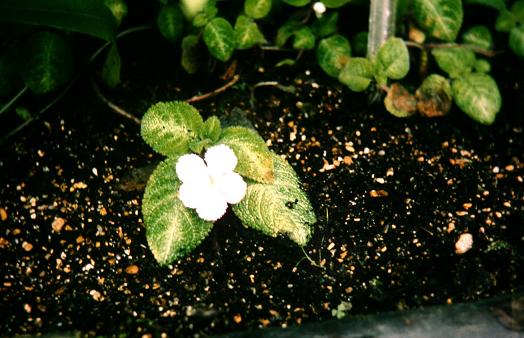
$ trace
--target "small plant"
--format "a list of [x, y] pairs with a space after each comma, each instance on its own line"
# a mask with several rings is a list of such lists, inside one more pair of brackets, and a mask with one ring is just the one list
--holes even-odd
[[219, 119], [215, 115], [203, 120], [199, 112], [189, 104], [179, 101], [155, 104], [144, 115], [141, 129], [142, 137], [154, 150], [167, 157], [153, 172], [146, 186], [142, 207], [148, 243], [157, 261], [161, 264], [168, 264], [188, 253], [199, 245], [212, 229], [214, 221], [223, 216], [230, 203], [233, 211], [246, 227], [256, 229], [270, 236], [285, 234], [300, 246], [305, 246], [312, 232], [311, 225], [317, 221], [311, 205], [301, 186], [300, 181], [291, 166], [279, 156], [269, 150], [264, 141], [255, 130], [239, 126], [222, 127]]

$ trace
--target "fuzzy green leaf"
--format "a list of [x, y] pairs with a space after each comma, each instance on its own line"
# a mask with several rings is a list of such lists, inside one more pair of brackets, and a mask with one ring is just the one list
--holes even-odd
[[524, 27], [522, 26], [517, 26], [512, 29], [511, 30], [509, 36], [509, 45], [512, 51], [518, 56], [522, 58], [524, 58]]
[[189, 152], [189, 143], [194, 140], [202, 128], [204, 123], [200, 114], [195, 108], [187, 103], [179, 101], [171, 102], [160, 102], [150, 107], [143, 117], [141, 127], [141, 134], [144, 140], [156, 151], [166, 156], [171, 157], [181, 155]]
[[244, 127], [235, 126], [224, 128], [222, 134], [217, 144], [224, 144], [230, 147], [234, 152], [238, 159], [238, 163], [235, 171], [239, 173], [240, 175], [261, 183], [270, 183], [274, 181], [273, 162], [271, 154], [264, 141], [255, 130]]
[[244, 10], [246, 14], [250, 17], [254, 19], [259, 19], [263, 18], [268, 15], [271, 9], [272, 4], [272, 0], [246, 0], [244, 4]]
[[195, 74], [198, 70], [200, 55], [198, 45], [198, 40], [199, 42], [198, 36], [194, 35], [188, 35], [182, 39], [182, 49], [181, 66], [190, 74]]
[[193, 209], [186, 208], [178, 197], [178, 191], [181, 184], [177, 177], [176, 168], [177, 157], [167, 159], [158, 165], [148, 180], [142, 203], [142, 211], [148, 245], [158, 263], [162, 265], [169, 264], [193, 250], [203, 241], [213, 227], [213, 223], [201, 219]]
[[306, 26], [303, 26], [295, 32], [294, 37], [293, 44], [293, 48], [298, 49], [303, 49], [308, 50], [314, 48], [315, 44], [315, 36], [310, 28]]
[[103, 1], [69, 0], [55, 0], [51, 1], [33, 0], [2, 0], [0, 3], [0, 21], [16, 22], [25, 24], [40, 25], [57, 28], [89, 35], [109, 41], [113, 40], [117, 27], [117, 22], [108, 7], [104, 5]]
[[26, 47], [23, 66], [21, 69], [21, 74], [24, 81], [31, 91], [37, 94], [45, 94], [53, 91], [67, 82], [71, 75], [72, 71], [72, 55], [69, 46], [59, 35], [49, 32], [39, 32], [32, 36], [28, 42]]
[[307, 195], [302, 189], [299, 179], [291, 166], [277, 155], [272, 154], [275, 171], [275, 181], [271, 184], [255, 183], [249, 184], [244, 199], [239, 203], [233, 206], [233, 210], [245, 226], [256, 229], [270, 236], [275, 237], [280, 234], [287, 235], [300, 246], [304, 246], [310, 238], [312, 231], [312, 226], [317, 220]]
[[474, 66], [475, 71], [479, 73], [489, 73], [491, 70], [491, 66], [490, 62], [484, 59], [477, 59]]
[[409, 71], [409, 53], [404, 41], [399, 38], [392, 37], [387, 40], [378, 51], [375, 61], [375, 71], [379, 74], [383, 74], [389, 78], [398, 80], [406, 76]]
[[157, 18], [157, 27], [160, 32], [168, 41], [173, 42], [177, 41], [182, 34], [185, 20], [184, 16], [179, 6], [170, 4], [163, 7], [159, 12]]
[[217, 116], [213, 115], [206, 119], [203, 126], [201, 136], [202, 139], [209, 139], [213, 142], [217, 142], [220, 137], [222, 130], [220, 121]]
[[493, 39], [490, 30], [485, 26], [480, 25], [474, 26], [469, 28], [462, 36], [464, 43], [469, 44], [485, 49], [490, 50], [493, 46]]
[[495, 25], [495, 29], [500, 32], [510, 32], [516, 25], [517, 24], [517, 20], [513, 13], [507, 10], [500, 12], [499, 16], [497, 17]]
[[437, 74], [432, 74], [426, 77], [421, 85], [417, 90], [415, 94], [417, 101], [417, 109], [423, 116], [430, 117], [434, 117], [446, 115], [450, 111], [452, 102], [452, 93], [451, 86], [448, 80], [442, 76]]
[[114, 42], [108, 52], [106, 59], [102, 68], [101, 76], [105, 84], [110, 88], [114, 88], [120, 84], [121, 60], [116, 43]]
[[224, 62], [230, 59], [235, 49], [235, 32], [232, 26], [225, 18], [217, 17], [210, 21], [205, 27], [203, 33], [203, 39], [208, 48], [209, 52], [217, 59]]
[[358, 92], [363, 91], [367, 89], [373, 78], [373, 67], [371, 62], [367, 58], [357, 57], [355, 58], [350, 58], [345, 66], [340, 73], [338, 78], [340, 82], [346, 85], [353, 91]]
[[328, 75], [337, 78], [340, 72], [351, 56], [351, 48], [349, 42], [344, 36], [338, 34], [321, 40], [317, 48], [317, 59], [320, 66]]
[[486, 74], [471, 73], [455, 79], [452, 83], [453, 98], [458, 107], [473, 119], [483, 124], [489, 125], [493, 123], [497, 114], [500, 110], [502, 101], [500, 93], [497, 85], [493, 78]]
[[308, 4], [311, 0], [284, 0], [282, 1], [292, 6], [297, 7], [302, 7]]
[[322, 38], [330, 35], [336, 33], [339, 15], [338, 11], [331, 12], [325, 13], [312, 24], [312, 29], [314, 33], [317, 37]]
[[431, 36], [444, 41], [454, 41], [456, 38], [462, 24], [463, 16], [463, 10], [461, 0], [414, 0], [413, 5], [413, 10], [414, 16], [419, 26], [425, 30]]
[[475, 65], [476, 59], [474, 52], [469, 49], [462, 47], [457, 47], [453, 48], [436, 48], [432, 50], [432, 54], [435, 58], [438, 65], [442, 70], [449, 74], [450, 77], [455, 78], [467, 73], [471, 72], [472, 67]]
[[266, 41], [263, 34], [259, 29], [258, 25], [250, 18], [240, 14], [237, 18], [234, 29], [235, 32], [236, 48], [240, 50], [244, 49], [248, 49], [258, 44], [264, 43]]

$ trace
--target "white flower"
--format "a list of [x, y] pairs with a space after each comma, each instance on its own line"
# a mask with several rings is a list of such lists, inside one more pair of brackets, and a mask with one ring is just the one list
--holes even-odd
[[315, 2], [313, 6], [313, 11], [314, 11], [317, 18], [320, 18], [324, 14], [326, 10], [326, 6], [321, 2]]
[[194, 154], [182, 155], [177, 162], [176, 167], [176, 172], [182, 183], [179, 190], [179, 197], [185, 207], [196, 209], [197, 214], [203, 219], [209, 221], [214, 221], [222, 217], [227, 209], [228, 203], [233, 204], [240, 203], [246, 192], [247, 186], [240, 175], [234, 172], [237, 163], [237, 159], [232, 149], [225, 145], [221, 144], [210, 148], [205, 153], [204, 160], [200, 157]]

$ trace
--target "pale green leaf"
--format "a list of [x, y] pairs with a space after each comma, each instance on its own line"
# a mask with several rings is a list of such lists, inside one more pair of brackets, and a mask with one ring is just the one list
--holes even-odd
[[430, 117], [434, 117], [446, 115], [450, 111], [452, 103], [452, 95], [451, 86], [448, 80], [440, 75], [432, 74], [425, 78], [423, 82], [416, 92], [415, 95], [417, 102], [417, 109], [423, 116]]
[[480, 73], [489, 73], [491, 70], [491, 66], [490, 62], [484, 59], [477, 59], [474, 66], [475, 71], [476, 71]]
[[111, 88], [114, 88], [120, 84], [121, 60], [116, 43], [114, 41], [108, 53], [102, 69], [101, 77], [106, 85]]
[[193, 209], [186, 208], [178, 197], [178, 191], [181, 184], [177, 177], [176, 168], [177, 157], [166, 159], [154, 170], [147, 183], [142, 203], [142, 211], [148, 245], [158, 263], [162, 265], [166, 265], [185, 255], [197, 247], [205, 238], [213, 227], [213, 223], [201, 219]]
[[303, 26], [295, 32], [294, 37], [293, 44], [293, 48], [298, 49], [303, 49], [308, 50], [314, 48], [315, 44], [315, 36], [310, 28], [306, 26]]
[[243, 176], [258, 182], [267, 183], [273, 182], [274, 178], [273, 166], [273, 162], [271, 154], [264, 141], [255, 130], [243, 127], [233, 126], [235, 127], [228, 127], [223, 129], [221, 137], [216, 144], [224, 144], [230, 147], [234, 152], [238, 159], [238, 163], [235, 171]]
[[409, 54], [405, 42], [399, 38], [392, 37], [387, 40], [378, 51], [375, 61], [375, 71], [380, 74], [381, 73], [392, 79], [401, 79], [406, 76], [409, 71]]
[[211, 55], [219, 60], [224, 62], [230, 59], [235, 49], [235, 32], [232, 26], [226, 19], [219, 17], [212, 19], [209, 23], [206, 24], [203, 33], [203, 39]]
[[518, 56], [522, 58], [524, 58], [524, 27], [522, 26], [517, 26], [512, 29], [511, 30], [509, 36], [509, 45], [512, 51]]
[[501, 107], [502, 101], [500, 93], [497, 85], [493, 78], [486, 74], [471, 73], [456, 79], [452, 81], [452, 89], [454, 100], [458, 107], [474, 120], [483, 124], [489, 125], [493, 123]]
[[59, 35], [49, 32], [39, 32], [32, 36], [27, 43], [27, 47], [24, 51], [24, 62], [21, 68], [21, 74], [24, 81], [31, 91], [37, 94], [45, 94], [53, 91], [66, 83], [70, 77], [72, 72], [72, 55], [69, 46]]
[[195, 74], [198, 70], [199, 62], [200, 56], [201, 58], [201, 53], [199, 53], [198, 42], [199, 41], [198, 36], [194, 35], [188, 35], [182, 39], [182, 51], [181, 64], [184, 69], [190, 74]]
[[171, 42], [175, 42], [182, 35], [184, 24], [185, 19], [183, 14], [180, 8], [176, 5], [168, 4], [161, 9], [158, 14], [157, 19], [157, 27], [160, 32], [167, 40]]
[[204, 123], [200, 114], [195, 108], [187, 103], [179, 101], [171, 102], [160, 102], [150, 107], [143, 117], [141, 127], [141, 134], [144, 140], [156, 151], [166, 156], [171, 157], [181, 155], [189, 152], [189, 143], [195, 139], [202, 128]]
[[462, 0], [414, 0], [413, 5], [413, 13], [418, 25], [433, 37], [446, 41], [454, 41], [456, 38], [462, 24], [463, 16]]
[[338, 34], [321, 40], [317, 48], [317, 60], [321, 68], [330, 76], [337, 77], [342, 69], [348, 61], [351, 56], [351, 48], [347, 39], [343, 36]]
[[493, 39], [490, 30], [485, 26], [480, 25], [471, 27], [464, 32], [462, 36], [464, 43], [472, 45], [488, 50], [493, 47]]
[[373, 78], [373, 67], [371, 62], [367, 58], [357, 57], [355, 58], [350, 58], [340, 73], [338, 78], [340, 82], [348, 86], [352, 91], [359, 92], [367, 89]]
[[312, 226], [317, 220], [307, 195], [303, 190], [296, 174], [291, 166], [277, 155], [272, 153], [275, 174], [275, 178], [272, 184], [255, 183], [249, 184], [244, 199], [239, 203], [233, 206], [233, 210], [245, 226], [253, 228], [273, 237], [281, 234], [286, 235], [300, 246], [304, 246], [308, 241], [312, 232]]
[[438, 65], [442, 70], [449, 74], [449, 76], [453, 78], [458, 77], [464, 74], [471, 72], [472, 68], [475, 64], [476, 60], [476, 56], [472, 50], [462, 47], [457, 46], [452, 48], [433, 48], [432, 53]]
[[259, 19], [263, 18], [268, 15], [268, 14], [271, 9], [272, 4], [272, 0], [246, 0], [244, 4], [244, 10], [246, 14], [250, 17], [254, 19]]
[[311, 0], [281, 0], [284, 2], [292, 6], [298, 7], [302, 7], [308, 4]]
[[127, 16], [128, 10], [128, 8], [124, 0], [104, 0], [104, 4], [108, 7], [111, 12], [116, 20], [118, 26], [122, 23], [123, 19]]
[[222, 131], [220, 120], [219, 121], [218, 117], [213, 115], [206, 119], [203, 126], [201, 138], [204, 139], [209, 139], [213, 142], [217, 142], [221, 135]]
[[236, 48], [240, 50], [244, 49], [248, 49], [258, 44], [264, 43], [266, 41], [263, 34], [259, 29], [257, 24], [253, 20], [248, 17], [240, 14], [237, 18], [234, 29], [235, 33], [236, 44]]

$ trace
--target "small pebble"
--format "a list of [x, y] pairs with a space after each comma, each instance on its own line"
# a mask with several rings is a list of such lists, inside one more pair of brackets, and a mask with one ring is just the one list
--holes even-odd
[[472, 248], [473, 242], [473, 236], [469, 233], [464, 233], [460, 235], [458, 240], [455, 244], [455, 252], [458, 254], [463, 254], [470, 250]]

